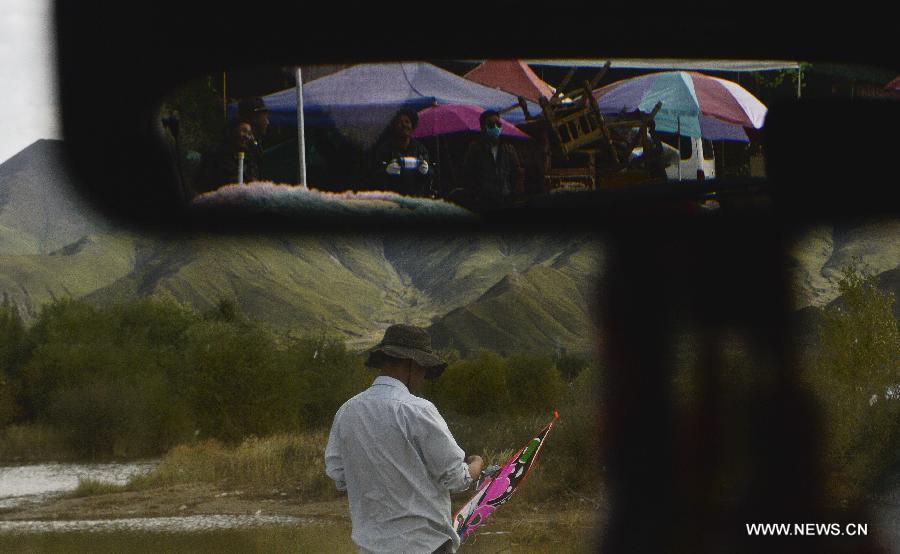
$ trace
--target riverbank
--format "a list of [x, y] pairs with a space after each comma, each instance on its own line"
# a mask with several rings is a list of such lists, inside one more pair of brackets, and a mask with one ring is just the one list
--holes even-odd
[[[89, 522], [99, 529], [106, 521], [154, 518], [186, 518], [222, 516], [284, 518], [292, 518], [295, 523], [282, 526], [302, 535], [309, 526], [311, 535], [320, 534], [331, 539], [330, 547], [320, 552], [351, 552], [349, 509], [346, 497], [327, 500], [302, 502], [298, 493], [275, 489], [265, 492], [251, 492], [219, 487], [205, 483], [185, 483], [138, 491], [125, 491], [81, 497], [58, 496], [40, 504], [27, 504], [0, 510], [0, 530], [7, 521], [11, 526], [27, 522], [41, 522], [51, 529], [54, 522]], [[597, 530], [602, 528], [606, 516], [605, 505], [600, 497], [589, 498], [572, 495], [563, 499], [548, 499], [546, 503], [518, 502], [515, 497], [495, 514], [482, 530], [484, 534], [477, 551], [489, 544], [522, 547], [527, 551], [559, 550], [563, 545], [567, 552], [592, 552]], [[468, 496], [464, 493], [453, 497], [454, 509], [466, 501]]]

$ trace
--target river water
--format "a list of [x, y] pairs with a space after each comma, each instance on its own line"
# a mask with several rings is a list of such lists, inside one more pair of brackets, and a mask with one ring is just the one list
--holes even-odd
[[[178, 517], [130, 518], [98, 520], [0, 521], [0, 552], [79, 552], [114, 551], [143, 552], [180, 552], [301, 551], [327, 551], [334, 542], [333, 535], [335, 531], [319, 521], [289, 517], [258, 514], [254, 515], [201, 515]], [[150, 472], [158, 465], [157, 459], [130, 463], [88, 464], [65, 464], [55, 463], [0, 467], [0, 511], [47, 502], [77, 487], [81, 478], [123, 485], [133, 476]], [[349, 537], [349, 528], [338, 530], [339, 535]], [[348, 544], [338, 546], [338, 552], [353, 547]]]
[[116, 484], [125, 484], [132, 476], [150, 472], [160, 463], [155, 460], [127, 463], [85, 464], [70, 464], [54, 463], [20, 466], [0, 467], [0, 508], [12, 508], [28, 503], [41, 503], [52, 497], [76, 489], [80, 479], [91, 479]]
[[[76, 488], [80, 479], [89, 479], [115, 484], [125, 484], [133, 476], [150, 472], [159, 464], [157, 460], [126, 463], [88, 464], [67, 464], [55, 463], [5, 467], [0, 467], [0, 509], [8, 509], [46, 502]], [[255, 515], [242, 516], [208, 515], [200, 516], [157, 518], [136, 518], [101, 520], [37, 521], [0, 521], [0, 533], [91, 532], [141, 531], [177, 532], [204, 531], [302, 523], [298, 518]]]

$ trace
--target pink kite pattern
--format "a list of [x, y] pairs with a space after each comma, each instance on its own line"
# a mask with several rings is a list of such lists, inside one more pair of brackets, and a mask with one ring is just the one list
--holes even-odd
[[493, 475], [484, 479], [475, 494], [457, 513], [453, 519], [454, 528], [463, 543], [473, 535], [477, 528], [501, 505], [505, 503], [526, 478], [533, 466], [549, 432], [558, 418], [558, 413], [554, 410], [554, 419], [546, 426], [524, 447], [517, 452]]

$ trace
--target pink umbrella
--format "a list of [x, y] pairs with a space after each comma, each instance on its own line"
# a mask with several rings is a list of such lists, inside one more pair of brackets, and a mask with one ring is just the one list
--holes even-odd
[[[481, 132], [479, 116], [485, 109], [472, 105], [454, 104], [452, 105], [438, 105], [427, 108], [419, 112], [419, 122], [412, 135], [415, 138], [431, 137], [464, 132]], [[529, 136], [508, 122], [501, 118], [501, 135], [513, 138], [529, 139]]]

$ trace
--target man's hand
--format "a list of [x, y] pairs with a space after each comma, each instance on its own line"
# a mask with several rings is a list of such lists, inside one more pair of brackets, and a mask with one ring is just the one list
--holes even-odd
[[471, 455], [464, 460], [468, 465], [468, 469], [470, 477], [474, 480], [477, 480], [481, 474], [484, 465], [484, 461], [480, 456], [476, 455]]
[[394, 160], [386, 166], [386, 173], [392, 176], [397, 176], [401, 174], [401, 167], [397, 161]]
[[428, 173], [429, 169], [429, 165], [427, 161], [425, 160], [421, 160], [419, 165], [418, 170], [421, 175], [425, 175]]

